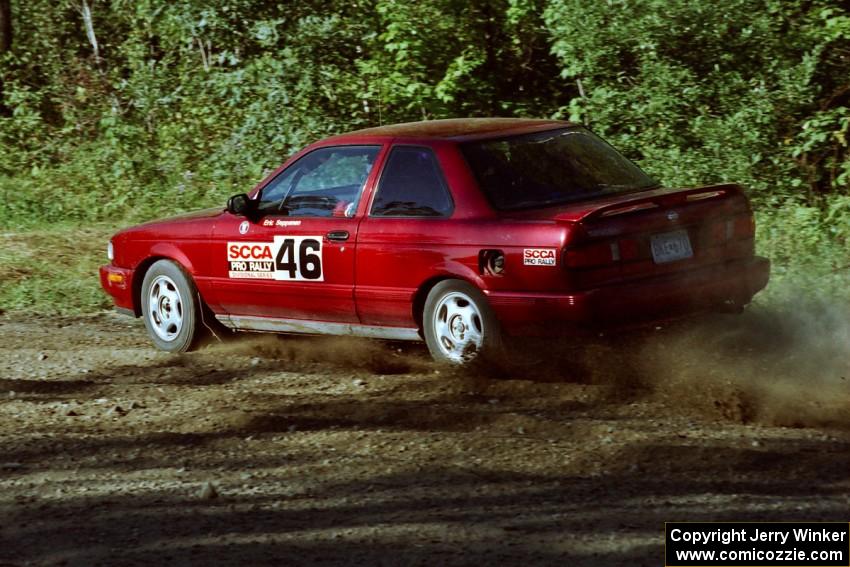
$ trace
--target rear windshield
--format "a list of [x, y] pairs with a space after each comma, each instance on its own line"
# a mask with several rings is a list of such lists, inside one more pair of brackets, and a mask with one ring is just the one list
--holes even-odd
[[484, 192], [497, 209], [508, 210], [543, 207], [614, 194], [636, 191], [655, 186], [656, 182], [602, 139], [580, 126], [497, 139], [479, 140], [462, 144], [462, 150]]

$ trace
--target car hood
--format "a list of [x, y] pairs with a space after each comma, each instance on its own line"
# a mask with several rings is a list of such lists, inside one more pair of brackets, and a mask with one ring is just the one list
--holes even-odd
[[[118, 238], [132, 233], [137, 236], [154, 234], [160, 237], [168, 237], [170, 232], [182, 232], [185, 227], [194, 227], [193, 232], [205, 233], [212, 230], [212, 220], [221, 215], [224, 210], [220, 207], [215, 207], [150, 221], [121, 230], [112, 238]], [[205, 230], [198, 226], [198, 224], [209, 224], [209, 227]]]
[[159, 225], [175, 223], [179, 223], [201, 219], [214, 218], [220, 215], [223, 211], [222, 207], [214, 207], [190, 212], [165, 218], [149, 221], [136, 226], [141, 227], [145, 227], [153, 225]]

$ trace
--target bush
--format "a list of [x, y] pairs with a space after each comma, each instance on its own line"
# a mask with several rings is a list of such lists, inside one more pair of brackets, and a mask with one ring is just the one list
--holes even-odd
[[462, 116], [560, 117], [589, 124], [668, 186], [734, 181], [747, 185], [759, 212], [761, 248], [774, 258], [776, 273], [822, 273], [821, 281], [839, 281], [846, 258], [850, 185], [850, 14], [846, 5], [828, 0], [733, 0], [720, 4], [682, 0], [425, 0], [415, 3], [390, 0], [272, 3], [255, 0], [157, 0], [90, 2], [99, 50], [97, 58], [75, 5], [44, 0], [13, 0], [13, 48], [0, 55], [0, 227], [37, 228], [52, 224], [129, 223], [173, 212], [222, 204], [228, 195], [247, 190], [298, 148], [325, 135], [383, 123]]

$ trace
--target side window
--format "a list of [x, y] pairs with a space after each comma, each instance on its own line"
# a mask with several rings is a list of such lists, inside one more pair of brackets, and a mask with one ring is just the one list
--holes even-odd
[[281, 173], [263, 189], [259, 202], [259, 212], [266, 214], [280, 214], [293, 216], [350, 217], [354, 215], [364, 186], [381, 146], [339, 146], [315, 150], [304, 156]]
[[371, 216], [386, 217], [440, 217], [450, 215], [453, 209], [453, 203], [436, 158], [432, 150], [423, 147], [397, 146], [391, 152], [383, 171], [371, 211]]

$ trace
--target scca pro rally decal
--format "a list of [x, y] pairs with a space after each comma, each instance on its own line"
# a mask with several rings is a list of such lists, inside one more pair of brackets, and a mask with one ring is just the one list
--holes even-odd
[[273, 242], [227, 242], [227, 258], [229, 265], [229, 278], [262, 279], [308, 281], [323, 281], [322, 258], [322, 236], [275, 236]]
[[523, 264], [531, 266], [555, 266], [557, 261], [556, 249], [550, 248], [541, 248], [537, 249], [523, 249]]

